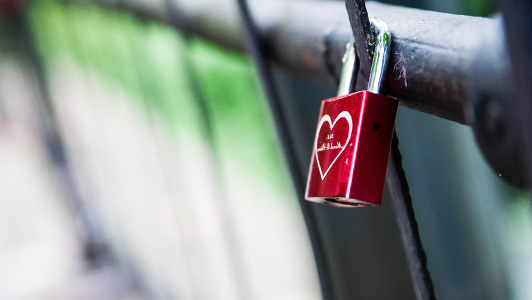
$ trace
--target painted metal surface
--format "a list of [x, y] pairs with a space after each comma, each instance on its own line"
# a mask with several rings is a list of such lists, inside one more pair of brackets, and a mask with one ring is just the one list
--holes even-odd
[[379, 205], [381, 202], [388, 160], [398, 103], [395, 99], [366, 91], [361, 91], [350, 95], [324, 100], [322, 104], [317, 131], [305, 197], [311, 201], [343, 206]]

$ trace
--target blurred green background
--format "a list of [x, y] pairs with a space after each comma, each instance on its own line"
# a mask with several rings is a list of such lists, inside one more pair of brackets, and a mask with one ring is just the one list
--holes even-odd
[[[297, 198], [251, 58], [194, 36], [184, 36], [170, 26], [101, 5], [67, 3], [59, 0], [28, 1], [21, 24], [9, 19], [2, 20], [0, 56], [0, 238], [0, 299], [321, 299], [321, 293], [314, 258]], [[477, 149], [470, 128], [400, 106], [396, 127], [429, 265], [439, 299], [531, 299], [532, 225], [529, 193], [507, 185], [490, 169]], [[414, 294], [387, 193], [380, 208], [346, 209], [312, 204], [325, 253], [335, 299], [414, 299]], [[334, 96], [336, 89], [289, 74], [273, 66], [285, 113], [300, 124], [289, 124], [299, 146], [298, 159], [307, 166], [320, 100]], [[399, 0], [388, 3], [452, 13], [487, 16], [493, 13], [493, 2], [482, 0], [471, 1]], [[162, 2], [139, 2], [139, 5], [163, 6]]]

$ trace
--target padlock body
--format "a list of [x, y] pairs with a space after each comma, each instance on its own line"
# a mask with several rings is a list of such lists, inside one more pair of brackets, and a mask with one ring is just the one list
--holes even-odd
[[307, 200], [339, 206], [366, 206], [379, 205], [381, 202], [385, 180], [398, 103], [396, 99], [366, 91], [359, 92], [322, 101], [318, 125], [314, 144], [305, 197]]

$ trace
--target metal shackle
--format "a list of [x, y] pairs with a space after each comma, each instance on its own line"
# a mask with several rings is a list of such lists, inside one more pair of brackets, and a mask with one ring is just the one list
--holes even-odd
[[338, 90], [337, 96], [347, 95], [351, 92], [352, 88], [356, 83], [356, 76], [358, 72], [358, 66], [356, 52], [355, 53], [354, 37], [346, 45], [346, 51], [342, 59], [343, 64], [342, 69]]
[[389, 29], [387, 25], [383, 20], [375, 18], [371, 18], [370, 23], [375, 34], [375, 46], [374, 53], [367, 90], [375, 94], [379, 94], [386, 72], [388, 64], [392, 37]]

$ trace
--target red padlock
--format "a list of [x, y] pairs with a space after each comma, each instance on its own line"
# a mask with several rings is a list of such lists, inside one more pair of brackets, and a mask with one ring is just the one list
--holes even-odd
[[305, 198], [311, 201], [331, 204], [337, 206], [367, 206], [380, 205], [382, 197], [398, 103], [397, 99], [378, 94], [387, 69], [391, 40], [391, 34], [385, 22], [378, 19], [371, 19], [371, 23], [377, 31], [374, 57], [367, 90], [345, 95], [350, 92], [356, 57], [352, 40], [348, 45], [341, 77], [338, 97], [324, 100], [322, 102], [309, 173]]

